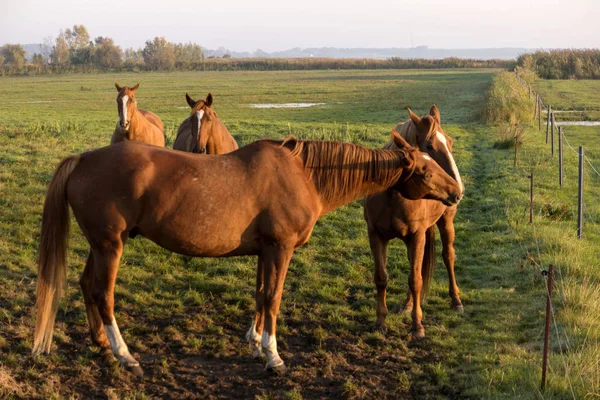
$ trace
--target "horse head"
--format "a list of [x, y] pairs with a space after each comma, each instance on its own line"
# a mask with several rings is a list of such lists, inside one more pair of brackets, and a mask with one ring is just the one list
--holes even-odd
[[115, 86], [118, 92], [117, 101], [118, 112], [119, 118], [119, 125], [122, 129], [127, 130], [129, 129], [131, 119], [137, 107], [135, 96], [135, 94], [139, 87], [139, 83], [131, 88], [125, 86], [121, 87], [116, 81]]
[[413, 113], [410, 107], [408, 110], [411, 121], [414, 126], [411, 128], [416, 129], [416, 146], [422, 151], [427, 153], [451, 176], [458, 182], [461, 188], [461, 194], [464, 193], [464, 187], [452, 153], [453, 140], [444, 131], [441, 126], [439, 109], [433, 104], [428, 115], [420, 117]]
[[457, 204], [462, 197], [462, 188], [456, 180], [444, 171], [444, 169], [427, 154], [410, 145], [401, 135], [394, 130], [392, 133], [392, 140], [401, 153], [402, 161], [404, 168], [401, 176], [394, 189], [400, 192], [402, 196], [408, 199], [415, 200], [424, 198], [427, 199], [438, 200], [447, 206], [452, 206]]
[[191, 108], [191, 112], [190, 116], [192, 137], [195, 138], [192, 152], [197, 153], [207, 153], [207, 142], [212, 134], [213, 122], [218, 117], [212, 108], [213, 97], [209, 92], [205, 100], [193, 100], [186, 92], [186, 99]]

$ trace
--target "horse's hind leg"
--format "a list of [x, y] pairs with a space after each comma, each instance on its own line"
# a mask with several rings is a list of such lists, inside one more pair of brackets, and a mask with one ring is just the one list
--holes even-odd
[[92, 287], [93, 298], [96, 304], [106, 332], [113, 354], [128, 368], [138, 377], [144, 374], [139, 364], [131, 355], [122, 337], [114, 316], [114, 290], [119, 262], [127, 236], [124, 234], [105, 237], [98, 246], [93, 247], [95, 278]]
[[377, 302], [376, 311], [377, 319], [375, 325], [375, 329], [385, 332], [387, 328], [385, 321], [388, 311], [386, 303], [386, 294], [388, 277], [387, 268], [387, 247], [388, 241], [381, 238], [378, 232], [369, 230], [369, 241], [375, 267], [374, 274], [374, 281], [377, 291]]
[[105, 355], [111, 351], [110, 344], [105, 332], [104, 327], [97, 305], [94, 300], [92, 293], [92, 285], [94, 281], [94, 258], [90, 250], [90, 252], [83, 273], [80, 279], [80, 285], [83, 293], [90, 330], [93, 343], [101, 348], [101, 354]]
[[456, 211], [455, 207], [454, 209], [449, 209], [440, 219], [437, 223], [439, 229], [443, 247], [442, 254], [445, 266], [447, 270], [449, 282], [449, 294], [451, 298], [451, 308], [462, 313], [464, 310], [462, 303], [459, 296], [460, 292], [456, 282], [454, 267], [455, 257], [455, 251], [453, 245], [455, 237], [455, 233], [453, 221]]
[[255, 298], [256, 306], [255, 315], [252, 321], [250, 328], [246, 334], [246, 338], [253, 352], [253, 358], [262, 358], [261, 339], [264, 321], [264, 266], [263, 255], [258, 256], [256, 283], [256, 289]]

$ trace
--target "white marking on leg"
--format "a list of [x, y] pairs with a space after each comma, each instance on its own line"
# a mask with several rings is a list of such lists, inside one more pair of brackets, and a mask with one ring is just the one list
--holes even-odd
[[127, 122], [127, 104], [129, 97], [126, 95], [122, 97], [122, 115], [121, 122], [122, 122], [121, 126], [124, 127], [125, 127], [125, 123]]
[[267, 356], [268, 360], [266, 368], [273, 367], [277, 367], [285, 364], [278, 354], [277, 347], [276, 335], [271, 336], [264, 330], [262, 337], [262, 342], [261, 342], [263, 350]]
[[115, 354], [119, 360], [129, 367], [139, 366], [139, 363], [133, 358], [129, 352], [128, 348], [123, 339], [114, 316], [110, 325], [105, 323], [105, 331], [109, 340], [113, 354]]
[[464, 193], [464, 186], [461, 179], [458, 169], [452, 154], [449, 150], [447, 146], [447, 141], [443, 133], [437, 131], [437, 137], [440, 142], [445, 146], [448, 153], [453, 173], [461, 189], [462, 193]]
[[253, 320], [251, 326], [246, 335], [246, 338], [248, 342], [250, 347], [253, 351], [253, 357], [256, 358], [262, 357], [263, 353], [261, 347], [261, 337], [257, 332], [255, 324], [255, 320]]
[[201, 121], [204, 114], [204, 110], [200, 110], [195, 114], [197, 115], [198, 123], [197, 138], [195, 139], [199, 140], [200, 136], [201, 125]]

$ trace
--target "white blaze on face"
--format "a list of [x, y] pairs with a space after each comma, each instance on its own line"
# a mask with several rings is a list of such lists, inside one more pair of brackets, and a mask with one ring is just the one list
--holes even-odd
[[261, 344], [264, 352], [267, 354], [268, 360], [266, 367], [276, 367], [284, 364], [283, 360], [279, 357], [277, 349], [277, 343], [275, 335], [271, 336], [265, 331], [264, 331], [262, 336], [262, 340]]
[[110, 343], [112, 352], [117, 356], [119, 360], [125, 364], [130, 367], [135, 366], [139, 366], [139, 364], [130, 354], [128, 348], [123, 339], [114, 316], [110, 325], [106, 324], [105, 329], [106, 334]]
[[197, 137], [196, 139], [198, 140], [200, 136], [201, 125], [201, 121], [203, 117], [204, 113], [204, 110], [201, 110], [196, 113], [198, 121]]
[[425, 155], [423, 155], [423, 158], [427, 160], [427, 161], [431, 161], [431, 158], [429, 156]]
[[442, 133], [438, 131], [437, 133], [437, 137], [440, 142], [445, 146], [448, 154], [451, 166], [452, 171], [460, 187], [462, 192], [464, 193], [464, 186], [462, 182], [461, 177], [452, 154], [448, 148], [447, 143], [447, 141], [443, 133]]
[[127, 95], [126, 95], [122, 97], [122, 108], [121, 125], [124, 126], [127, 121], [127, 107], [128, 99], [129, 99]]

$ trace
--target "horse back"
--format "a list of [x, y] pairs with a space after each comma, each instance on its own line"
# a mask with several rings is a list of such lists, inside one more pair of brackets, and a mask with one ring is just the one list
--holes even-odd
[[164, 125], [162, 121], [157, 115], [150, 111], [141, 109], [137, 109], [148, 121], [159, 129], [162, 134], [164, 131]]

